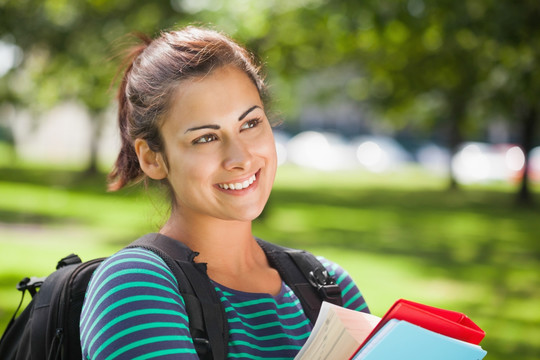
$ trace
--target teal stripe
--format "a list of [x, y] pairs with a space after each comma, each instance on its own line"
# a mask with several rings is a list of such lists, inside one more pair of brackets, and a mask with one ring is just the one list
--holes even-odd
[[323, 266], [328, 267], [330, 263], [330, 261], [324, 257], [322, 256], [316, 256], [317, 260], [323, 264]]
[[240, 322], [244, 326], [249, 328], [253, 330], [260, 330], [268, 328], [277, 326], [290, 330], [296, 329], [307, 325], [310, 323], [309, 319], [305, 319], [302, 321], [296, 324], [290, 325], [285, 325], [277, 321], [265, 323], [264, 324], [252, 325], [248, 323], [246, 323], [239, 318], [235, 318], [233, 319], [229, 319], [229, 323], [236, 323]]
[[[142, 269], [127, 269], [118, 271], [113, 274], [109, 276], [102, 282], [101, 282], [99, 286], [92, 291], [91, 295], [95, 294], [99, 294], [102, 288], [109, 282], [118, 277], [126, 275], [139, 274], [145, 274], [151, 276], [160, 278], [169, 281], [165, 277], [158, 273], [153, 271]], [[87, 301], [87, 306], [94, 309], [98, 307], [106, 298], [102, 297], [98, 302], [94, 304], [94, 297], [90, 297]], [[173, 288], [177, 290], [178, 286], [176, 283]], [[86, 316], [86, 312], [80, 315], [82, 316]], [[92, 284], [95, 284], [94, 280]], [[152, 283], [150, 280], [148, 283]], [[177, 295], [177, 293], [173, 292]]]
[[342, 291], [342, 296], [345, 297], [348, 292], [355, 287], [355, 284], [351, 281]]
[[[171, 310], [159, 309], [142, 309], [138, 310], [132, 311], [117, 317], [102, 327], [93, 339], [89, 346], [86, 348], [90, 349], [93, 345], [96, 340], [106, 331], [113, 326], [122, 321], [129, 319], [133, 317], [141, 316], [150, 314], [153, 315], [167, 315], [180, 316], [184, 320], [187, 328], [188, 318], [186, 315], [181, 312]], [[84, 347], [86, 347], [86, 343], [88, 334], [83, 341]]]
[[158, 263], [168, 269], [168, 267], [163, 259], [158, 255], [152, 251], [144, 248], [131, 248], [129, 249], [125, 249], [119, 252], [121, 254], [134, 254], [142, 256], [156, 260], [156, 264]]
[[[82, 313], [81, 317], [93, 316], [93, 312], [105, 301], [113, 294], [117, 292], [128, 288], [137, 286], [144, 287], [159, 289], [164, 291], [170, 293], [176, 302], [184, 303], [183, 299], [177, 291], [177, 286], [173, 289], [162, 285], [156, 284], [150, 281], [146, 282], [129, 282], [115, 287], [111, 289], [96, 300], [96, 295], [99, 294], [99, 289], [91, 293], [90, 298], [86, 300], [87, 302], [86, 306], [92, 309], [92, 313], [87, 315], [87, 312]], [[85, 327], [84, 326], [80, 329], [83, 331]], [[103, 283], [100, 288], [105, 285]], [[134, 273], [131, 270], [130, 273]]]
[[157, 336], [159, 337], [155, 337], [146, 339], [131, 343], [119, 349], [107, 357], [105, 360], [113, 359], [120, 355], [121, 354], [126, 352], [132, 349], [137, 347], [146, 345], [159, 342], [172, 341], [176, 340], [178, 338], [175, 336]]
[[144, 360], [154, 358], [156, 358], [167, 355], [180, 354], [194, 354], [196, 353], [195, 349], [180, 348], [178, 349], [168, 349], [157, 351], [139, 356], [133, 359], [134, 360]]
[[[230, 304], [234, 307], [243, 307], [264, 303], [273, 303], [277, 305], [275, 301], [273, 299], [265, 298], [263, 299], [259, 299], [235, 303], [231, 302]], [[226, 301], [229, 299], [225, 295], [220, 297], [221, 302], [222, 301]]]
[[347, 307], [351, 305], [351, 304], [362, 296], [362, 295], [359, 291], [344, 304], [343, 307]]
[[[164, 296], [155, 296], [155, 298], [169, 299], [165, 302], [174, 303], [181, 303], [185, 305], [183, 299], [175, 290], [150, 282], [128, 282], [120, 285], [111, 289], [100, 297], [96, 302], [93, 296], [91, 299], [91, 305], [87, 305], [92, 307], [91, 314], [81, 314], [81, 317], [93, 317], [94, 313], [104, 301], [105, 301], [113, 294], [117, 292], [128, 288], [135, 287], [144, 287], [158, 289], [163, 290], [173, 295], [174, 300]], [[81, 331], [85, 331], [86, 327], [86, 323], [81, 327]], [[124, 301], [125, 299], [119, 300]]]
[[253, 334], [247, 332], [246, 330], [242, 329], [231, 329], [230, 332], [231, 334], [235, 333], [236, 334], [241, 334], [253, 339], [261, 341], [265, 341], [277, 339], [281, 338], [285, 338], [298, 340], [305, 339], [310, 336], [310, 331], [303, 334], [295, 336], [284, 333], [283, 332], [270, 335], [262, 336], [257, 336]]
[[[116, 254], [110, 259], [114, 260], [109, 263], [112, 264], [120, 264], [125, 262], [134, 261], [144, 261], [151, 265], [162, 268], [166, 271], [168, 270], [168, 267], [162, 258], [153, 252], [142, 248], [133, 248], [135, 249], [122, 250]], [[128, 255], [133, 257], [121, 258], [116, 257], [124, 257]]]
[[133, 281], [119, 285], [113, 288], [106, 292], [103, 296], [108, 297], [117, 292], [134, 287], [149, 288], [161, 290], [174, 296], [174, 297], [179, 299], [180, 297], [179, 293], [173, 289], [169, 287], [148, 281]]
[[[266, 311], [262, 311], [248, 314], [243, 314], [237, 311], [235, 312], [242, 318], [251, 319], [268, 315], [276, 315], [281, 319], [289, 319], [301, 316], [303, 314], [303, 310], [299, 310], [293, 313], [289, 314], [279, 314], [274, 310], [264, 310]], [[229, 312], [237, 310], [231, 307], [228, 307], [224, 309], [227, 313]]]
[[[116, 293], [123, 290], [135, 287], [148, 288], [156, 289], [161, 290], [175, 296], [176, 298], [180, 297], [178, 293], [174, 290], [168, 287], [148, 281], [133, 281], [135, 282], [130, 282], [122, 284], [112, 288], [103, 295], [103, 297], [107, 298]], [[97, 307], [100, 304], [96, 304]]]
[[302, 346], [298, 345], [285, 345], [268, 347], [258, 346], [245, 341], [240, 341], [236, 340], [238, 341], [233, 341], [229, 342], [230, 347], [231, 346], [244, 346], [261, 351], [269, 351], [290, 350], [300, 350]]
[[[158, 272], [153, 273], [150, 275], [156, 274], [159, 278], [163, 279], [172, 285], [171, 288], [177, 289], [178, 287], [176, 280], [168, 268], [161, 266], [161, 263], [150, 262], [146, 260], [137, 258], [129, 258], [127, 259], [120, 259], [109, 262], [111, 263], [104, 262], [104, 268], [99, 268], [99, 272], [95, 272], [97, 276], [91, 280], [92, 284], [101, 284], [93, 291], [95, 292], [99, 291], [108, 281], [118, 276], [126, 274], [130, 274], [129, 270], [133, 273], [141, 273], [141, 269], [135, 268], [131, 270], [127, 269], [115, 272], [112, 277], [109, 278], [104, 281], [101, 280], [102, 276], [106, 273], [105, 271], [120, 264], [128, 262], [138, 262], [148, 264], [166, 272], [170, 277], [163, 276]], [[142, 256], [149, 256], [159, 261], [161, 258], [157, 257], [157, 259], [155, 254], [141, 251], [134, 251], [132, 252]], [[88, 306], [81, 313], [82, 317], [86, 316], [86, 313], [91, 306]], [[91, 301], [87, 300], [87, 304], [91, 305]]]
[[[168, 273], [170, 273], [170, 271], [162, 259], [151, 251], [141, 250], [122, 251], [116, 254], [110, 259], [112, 261], [104, 260], [103, 272], [101, 268], [99, 274], [94, 281], [100, 281], [102, 275], [105, 274], [105, 270], [107, 270], [112, 267], [128, 262], [140, 262], [148, 264], [159, 268], [163, 270]], [[124, 258], [116, 259], [116, 256], [125, 255], [135, 255], [149, 258], [154, 261], [147, 260], [136, 257]]]
[[348, 277], [348, 273], [344, 271], [338, 279], [336, 279], [336, 282], [339, 284], [346, 278]]
[[[292, 302], [287, 302], [279, 304], [272, 298], [267, 298], [265, 299], [257, 299], [249, 301], [242, 302], [236, 303], [231, 303], [231, 305], [235, 308], [239, 308], [246, 307], [263, 303], [271, 303], [275, 305], [278, 309], [281, 309], [289, 307], [294, 307], [298, 305], [300, 300], [296, 299]], [[223, 296], [219, 299], [223, 302], [227, 301], [228, 299], [227, 297]]]
[[[230, 353], [226, 356], [228, 356], [228, 358], [232, 358], [251, 359], [261, 360], [260, 356], [255, 355], [247, 353]], [[268, 360], [283, 360], [283, 357], [276, 358], [266, 357], [263, 359]]]
[[[168, 303], [175, 304], [179, 304], [171, 299], [157, 296], [147, 295], [136, 295], [138, 296], [133, 296], [122, 299], [112, 304], [102, 311], [95, 319], [91, 327], [87, 331], [87, 335], [84, 340], [86, 342], [88, 337], [94, 328], [100, 321], [105, 316], [114, 309], [132, 302], [143, 301], [155, 301]], [[90, 318], [94, 318], [93, 311], [90, 315]], [[86, 331], [86, 330], [81, 329], [81, 332]], [[91, 324], [86, 324], [84, 328], [87, 326]], [[96, 309], [93, 310], [96, 311]]]
[[277, 305], [276, 301], [272, 298], [266, 298], [262, 299], [257, 299], [249, 301], [240, 302], [236, 303], [231, 302], [231, 304], [233, 307], [238, 308], [250, 306], [258, 304], [267, 303], [271, 303]]
[[[156, 328], [171, 328], [186, 329], [186, 327], [179, 324], [174, 323], [162, 322], [157, 322], [153, 323], [147, 323], [135, 326], [125, 329], [122, 331], [107, 339], [96, 351], [92, 356], [96, 357], [108, 346], [115, 341], [125, 336], [138, 331]], [[181, 341], [191, 342], [191, 337], [187, 336], [180, 336], [180, 334], [176, 340]]]
[[221, 290], [219, 287], [215, 287], [215, 289], [219, 292], [220, 292], [226, 296], [226, 297], [233, 296], [233, 294], [229, 292]]
[[[99, 285], [94, 291], [98, 292], [109, 282], [118, 277], [126, 275], [131, 275], [135, 274], [140, 275], [147, 275], [168, 281], [166, 277], [159, 273], [155, 271], [137, 268], [133, 268], [131, 269], [126, 269], [114, 272], [115, 273], [109, 276], [102, 282]], [[176, 288], [178, 284], [174, 284]]]
[[157, 269], [166, 274], [170, 274], [170, 277], [164, 276], [158, 272], [156, 273], [160, 274], [160, 278], [166, 280], [172, 284], [172, 285], [176, 286], [175, 279], [170, 270], [165, 264], [165, 266], [160, 263], [155, 262], [154, 259], [150, 260], [143, 259], [137, 258], [129, 258], [127, 259], [120, 259], [115, 261], [114, 265], [117, 266], [124, 263], [140, 263], [148, 265]]
[[[158, 268], [163, 269], [163, 266], [159, 267], [155, 262], [147, 262], [147, 260], [142, 259], [134, 257], [133, 258], [121, 259], [116, 259], [113, 261], [105, 263], [105, 266], [102, 271], [100, 268], [101, 273], [107, 273], [111, 269], [119, 265], [124, 263], [135, 262], [147, 263], [153, 266]], [[118, 271], [111, 270], [111, 272], [114, 272], [112, 276], [110, 276], [111, 279], [115, 277], [116, 274], [120, 273], [124, 273], [127, 271], [132, 271], [135, 273], [140, 272], [144, 273], [145, 272], [150, 272], [163, 279], [168, 280], [167, 278], [160, 273], [151, 270], [141, 269], [137, 267], [131, 268]], [[165, 269], [166, 273], [170, 274], [170, 270]], [[162, 262], [158, 262], [159, 265], [163, 264]], [[106, 282], [107, 280], [103, 281]]]
[[292, 297], [292, 296], [294, 293], [290, 288], [289, 289], [287, 285], [288, 291], [282, 296], [286, 298], [288, 297]]
[[365, 302], [354, 310], [359, 311], [360, 311], [366, 308], [367, 308], [367, 303]]
[[[226, 297], [234, 297], [238, 295], [236, 295], [225, 290], [224, 290], [217, 286], [214, 287], [215, 291], [222, 294]], [[283, 297], [291, 297], [294, 292], [289, 288], [287, 284], [284, 284], [284, 285], [287, 290], [283, 295]]]

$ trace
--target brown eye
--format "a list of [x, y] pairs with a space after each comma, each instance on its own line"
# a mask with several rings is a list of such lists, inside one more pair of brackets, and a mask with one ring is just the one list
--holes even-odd
[[247, 121], [243, 124], [242, 125], [241, 130], [244, 130], [256, 127], [261, 121], [260, 117], [255, 119], [252, 119]]
[[214, 134], [208, 134], [198, 138], [193, 141], [193, 144], [202, 144], [211, 142], [217, 140], [217, 136]]

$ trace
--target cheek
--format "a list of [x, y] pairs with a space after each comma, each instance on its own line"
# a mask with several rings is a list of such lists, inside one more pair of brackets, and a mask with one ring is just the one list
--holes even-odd
[[192, 191], [197, 188], [204, 187], [212, 184], [215, 180], [216, 171], [220, 170], [221, 159], [215, 154], [219, 154], [219, 150], [214, 150], [209, 154], [198, 152], [185, 153], [182, 158], [175, 164], [170, 165], [175, 168], [175, 172], [172, 176], [171, 181], [176, 183], [179, 188], [188, 191]]
[[193, 171], [194, 164], [191, 157], [187, 154], [179, 152], [172, 154], [168, 157], [169, 173], [168, 175], [169, 181], [175, 188], [175, 190], [179, 190], [185, 185], [189, 183], [192, 178], [197, 175]]

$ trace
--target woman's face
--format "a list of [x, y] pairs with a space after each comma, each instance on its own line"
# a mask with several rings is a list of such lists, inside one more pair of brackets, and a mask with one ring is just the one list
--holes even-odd
[[172, 98], [172, 105], [161, 129], [165, 145], [165, 152], [168, 162], [168, 179], [174, 192], [177, 212], [190, 216], [208, 216], [225, 220], [250, 221], [260, 215], [269, 197], [276, 172], [277, 159], [272, 129], [264, 111], [263, 105], [256, 87], [244, 72], [232, 66], [227, 66], [216, 69], [206, 76], [181, 83]]

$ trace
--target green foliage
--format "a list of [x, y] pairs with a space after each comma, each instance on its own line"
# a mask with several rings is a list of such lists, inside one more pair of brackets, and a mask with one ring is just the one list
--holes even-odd
[[[4, 1], [0, 18], [0, 34], [7, 36], [24, 51], [25, 59], [20, 70], [8, 74], [10, 86], [1, 91], [2, 98], [23, 101], [29, 106], [46, 107], [70, 98], [75, 98], [85, 103], [95, 114], [111, 104], [111, 93], [107, 91], [118, 62], [114, 57], [121, 38], [132, 30], [155, 35], [159, 30], [189, 23], [209, 24], [232, 35], [247, 45], [266, 63], [273, 91], [280, 100], [280, 109], [291, 122], [297, 119], [300, 109], [310, 104], [337, 99], [360, 103], [368, 115], [389, 121], [397, 128], [422, 129], [429, 132], [455, 121], [457, 138], [481, 133], [494, 116], [514, 122], [516, 107], [537, 107], [536, 95], [540, 89], [540, 79], [534, 69], [539, 57], [537, 20], [540, 6], [534, 1], [515, 3], [477, 0], [464, 2], [413, 0], [402, 2], [380, 1], [330, 1], [310, 0], [257, 2], [253, 1], [178, 0], [149, 2], [128, 0], [94, 1]], [[345, 73], [345, 78], [337, 76], [316, 85], [310, 97], [299, 94], [298, 82], [301, 77], [320, 73], [325, 68]]]
[[[123, 36], [132, 31], [154, 34], [160, 29], [170, 26], [179, 19], [172, 16], [169, 3], [164, 1], [148, 2], [126, 0], [118, 1], [64, 1], [54, 0], [40, 1], [29, 0], [25, 1], [9, 1], [2, 6], [0, 33], [9, 35], [24, 52], [24, 60], [21, 71], [14, 71], [10, 74], [13, 85], [11, 91], [28, 106], [46, 108], [69, 99], [76, 99], [83, 102], [93, 113], [101, 111], [110, 105], [112, 96], [107, 90], [113, 78], [118, 62], [114, 47]], [[25, 84], [20, 83], [21, 78], [25, 78]]]
[[[403, 119], [424, 119], [415, 125], [434, 126], [433, 118], [449, 113], [456, 102], [465, 108], [464, 113], [476, 126], [476, 130], [483, 128], [496, 109], [511, 118], [513, 98], [519, 95], [533, 103], [540, 83], [537, 72], [532, 71], [539, 55], [537, 18], [540, 10], [536, 1], [519, 2], [474, 1], [460, 2], [421, 0], [409, 0], [405, 2], [377, 1], [331, 1], [309, 0], [285, 1], [206, 1], [183, 0], [145, 2], [130, 0], [102, 1], [26, 0], [22, 1], [4, 1], [1, 5], [0, 34], [10, 37], [24, 52], [25, 60], [21, 66], [26, 75], [23, 85], [20, 71], [13, 71], [11, 89], [29, 105], [49, 106], [59, 101], [74, 97], [84, 102], [92, 111], [99, 111], [109, 105], [111, 96], [107, 91], [118, 61], [109, 61], [115, 52], [114, 47], [126, 33], [137, 31], [153, 35], [160, 30], [187, 23], [210, 24], [245, 43], [265, 61], [272, 76], [278, 77], [276, 93], [289, 82], [295, 83], [299, 77], [327, 68], [354, 69], [351, 79], [341, 86], [354, 88], [349, 97], [376, 109], [385, 117], [404, 127]], [[435, 113], [417, 105], [417, 96], [438, 91], [442, 96]], [[294, 100], [285, 107], [292, 115], [304, 104]], [[359, 76], [366, 80], [360, 85], [356, 80]], [[496, 105], [484, 101], [497, 98]], [[338, 92], [334, 96], [348, 96]]]
[[[538, 209], [516, 207], [512, 199], [513, 187], [502, 184], [456, 192], [446, 192], [444, 179], [435, 178], [416, 169], [393, 175], [371, 175], [361, 172], [324, 173], [281, 166], [268, 207], [254, 226], [255, 235], [290, 246], [309, 249], [343, 265], [356, 280], [374, 313], [380, 315], [398, 298], [402, 297], [465, 312], [488, 333], [482, 345], [488, 350], [490, 360], [514, 358], [529, 360], [537, 359], [540, 315], [537, 304], [540, 299], [538, 272], [540, 264]], [[23, 277], [30, 275], [42, 276], [51, 272], [57, 260], [73, 251], [86, 259], [111, 254], [145, 232], [156, 231], [167, 218], [167, 206], [159, 192], [135, 187], [116, 193], [105, 193], [104, 175], [82, 179], [77, 171], [40, 169], [2, 166], [0, 174], [0, 329], [6, 322], [20, 299], [13, 286]]]

